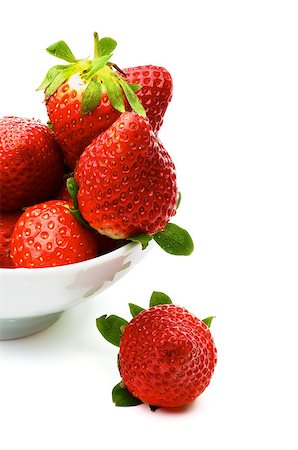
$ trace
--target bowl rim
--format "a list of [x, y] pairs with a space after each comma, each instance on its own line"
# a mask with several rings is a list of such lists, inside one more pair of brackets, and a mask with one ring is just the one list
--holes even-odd
[[137, 247], [141, 247], [140, 243], [136, 241], [131, 241], [114, 250], [104, 254], [87, 260], [75, 263], [57, 266], [50, 267], [28, 268], [13, 268], [0, 268], [0, 274], [7, 276], [16, 276], [16, 274], [22, 274], [26, 273], [26, 275], [31, 276], [37, 276], [36, 273], [51, 274], [57, 274], [61, 272], [70, 271], [74, 271], [79, 270], [83, 268], [89, 268], [95, 266], [99, 263], [105, 262], [114, 258], [115, 257], [122, 256], [131, 250]]

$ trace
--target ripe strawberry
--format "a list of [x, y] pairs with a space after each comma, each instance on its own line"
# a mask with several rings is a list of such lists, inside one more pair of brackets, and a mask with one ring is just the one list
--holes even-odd
[[120, 373], [127, 389], [136, 397], [145, 403], [157, 406], [166, 406], [171, 407], [184, 405], [192, 401], [203, 392], [210, 382], [216, 362], [216, 351], [212, 337], [207, 325], [191, 314], [186, 309], [173, 305], [159, 305], [140, 313], [126, 327], [120, 343], [119, 362]]
[[149, 65], [141, 66], [124, 69], [123, 71], [126, 75], [126, 81], [135, 84], [140, 85], [143, 87], [136, 93], [141, 102], [146, 112], [146, 115], [151, 125], [154, 132], [157, 133], [162, 125], [164, 116], [168, 106], [172, 98], [173, 87], [172, 78], [169, 72], [165, 68]]
[[96, 257], [99, 252], [99, 242], [97, 234], [84, 226], [75, 219], [69, 209], [73, 204], [64, 201], [52, 200], [47, 202], [41, 203], [27, 208], [16, 224], [11, 241], [11, 255], [15, 267], [39, 268], [42, 267], [57, 266], [79, 262]]
[[71, 170], [73, 170], [80, 155], [86, 146], [89, 145], [93, 138], [97, 136], [108, 128], [119, 116], [120, 112], [113, 108], [107, 95], [103, 93], [99, 104], [93, 111], [88, 114], [82, 114], [81, 110], [82, 98], [87, 85], [80, 82], [79, 75], [74, 75], [61, 85], [54, 94], [49, 97], [46, 101], [47, 112], [60, 145], [63, 151], [66, 163]]
[[130, 308], [133, 318], [129, 323], [116, 316], [103, 316], [97, 319], [97, 326], [102, 335], [113, 344], [120, 347], [119, 351], [118, 364], [122, 382], [113, 389], [113, 399], [117, 406], [132, 406], [142, 402], [157, 407], [178, 407], [191, 402], [201, 394], [209, 384], [212, 377], [217, 360], [217, 352], [212, 336], [208, 327], [211, 323], [212, 316], [202, 321], [189, 312], [184, 308], [172, 304], [170, 298], [161, 292], [154, 292], [151, 297], [149, 309], [145, 310], [135, 305], [130, 304]]
[[13, 267], [13, 263], [10, 254], [10, 243], [12, 234], [16, 223], [23, 211], [19, 211], [15, 212], [1, 212], [0, 217], [0, 268], [9, 268]]
[[98, 35], [94, 33], [94, 60], [85, 59], [81, 60], [76, 59], [72, 52], [64, 41], [59, 41], [46, 49], [49, 53], [67, 61], [69, 65], [58, 65], [51, 68], [47, 74], [43, 82], [38, 89], [45, 89], [45, 100], [49, 118], [63, 151], [66, 163], [72, 171], [80, 155], [86, 146], [91, 143], [92, 139], [107, 129], [125, 110], [125, 104], [129, 105], [134, 111], [145, 116], [145, 110], [135, 93], [141, 86], [129, 83], [114, 69], [115, 65], [109, 62], [110, 57], [117, 44], [113, 39], [108, 38], [98, 39]]
[[125, 112], [119, 118], [108, 130], [93, 140], [80, 157], [75, 176], [79, 188], [77, 197], [78, 205], [80, 212], [89, 225], [101, 233], [115, 239], [126, 238], [143, 234], [151, 235], [163, 230], [171, 218], [176, 213], [177, 193], [175, 167], [169, 155], [153, 132], [148, 120], [133, 112]]
[[39, 202], [52, 196], [59, 187], [62, 182], [63, 174], [63, 158], [59, 147], [55, 139], [54, 134], [48, 127], [37, 120], [14, 117], [5, 117], [0, 119], [0, 174], [1, 196], [1, 210], [12, 211], [28, 205]]
[[51, 68], [38, 89], [45, 89], [45, 95], [47, 111], [58, 140], [63, 150], [66, 162], [72, 171], [78, 159], [85, 147], [91, 143], [92, 139], [104, 131], [126, 110], [133, 110], [142, 115], [147, 115], [154, 131], [157, 132], [162, 124], [164, 114], [172, 97], [172, 80], [168, 71], [164, 68], [150, 65], [129, 68], [121, 71], [118, 66], [108, 61], [117, 44], [113, 39], [109, 38], [98, 39], [98, 35], [94, 32], [94, 60], [77, 60], [65, 42], [61, 40], [46, 49], [49, 53], [67, 61], [69, 65], [58, 65]]

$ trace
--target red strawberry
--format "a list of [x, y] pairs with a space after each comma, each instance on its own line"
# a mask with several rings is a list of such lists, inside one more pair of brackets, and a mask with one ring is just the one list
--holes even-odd
[[63, 151], [66, 163], [71, 170], [75, 167], [77, 161], [84, 148], [89, 145], [93, 138], [97, 136], [108, 128], [119, 116], [120, 112], [113, 108], [106, 93], [102, 94], [99, 105], [92, 111], [85, 115], [81, 113], [82, 98], [86, 88], [87, 84], [80, 83], [79, 75], [74, 75], [60, 86], [54, 94], [49, 97], [46, 101], [47, 112], [60, 145]]
[[126, 109], [133, 110], [142, 115], [147, 115], [154, 131], [157, 132], [162, 124], [163, 116], [172, 97], [172, 79], [167, 70], [161, 67], [151, 66], [141, 66], [121, 71], [115, 64], [108, 62], [117, 44], [113, 39], [109, 38], [98, 39], [98, 35], [94, 32], [94, 60], [77, 60], [64, 41], [59, 41], [46, 49], [49, 53], [67, 61], [69, 65], [58, 65], [51, 68], [38, 89], [45, 89], [46, 104], [49, 117], [65, 156], [66, 161], [70, 169], [74, 169], [76, 162], [85, 147], [91, 143], [92, 139], [107, 129]]
[[56, 65], [47, 74], [45, 79], [38, 89], [45, 89], [46, 106], [49, 118], [64, 153], [66, 162], [72, 171], [80, 155], [86, 146], [97, 136], [108, 128], [125, 110], [125, 104], [129, 104], [132, 109], [141, 115], [145, 115], [145, 110], [134, 92], [142, 87], [127, 82], [114, 68], [113, 64], [108, 62], [117, 44], [113, 39], [108, 38], [98, 39], [98, 35], [94, 32], [94, 60], [77, 60], [65, 42], [61, 40], [46, 49], [49, 53], [67, 61], [69, 65]]
[[75, 219], [69, 209], [72, 205], [67, 202], [56, 200], [52, 200], [43, 203], [28, 207], [16, 224], [11, 241], [11, 255], [15, 267], [20, 267], [37, 268], [42, 267], [57, 266], [79, 262], [96, 257], [99, 252], [99, 242], [97, 234], [87, 228]]
[[172, 78], [169, 72], [165, 68], [149, 65], [145, 66], [141, 66], [124, 69], [123, 71], [126, 75], [126, 80], [127, 82], [143, 86], [137, 93], [137, 95], [145, 109], [147, 117], [151, 125], [154, 132], [157, 133], [162, 125], [164, 116], [168, 106], [172, 98], [173, 87]]
[[10, 243], [12, 234], [16, 223], [23, 211], [18, 211], [16, 212], [1, 212], [0, 217], [0, 267], [5, 268], [9, 268], [13, 267], [13, 263], [10, 254]]
[[54, 134], [48, 127], [37, 120], [14, 117], [5, 117], [0, 119], [0, 174], [1, 196], [1, 210], [13, 211], [27, 205], [39, 202], [52, 196], [57, 190], [62, 182], [63, 174], [63, 158], [59, 147], [55, 139]]
[[142, 402], [157, 407], [178, 407], [191, 402], [201, 394], [209, 384], [212, 377], [217, 360], [217, 351], [209, 327], [213, 317], [206, 318], [203, 322], [184, 308], [172, 304], [168, 296], [160, 292], [154, 292], [151, 297], [149, 309], [145, 310], [138, 306], [130, 304], [130, 311], [134, 317], [129, 323], [117, 316], [103, 316], [97, 319], [97, 328], [108, 341], [120, 347], [119, 352], [118, 364], [122, 382], [113, 388], [113, 399], [117, 406], [132, 406]]
[[157, 406], [175, 407], [184, 405], [192, 401], [203, 392], [210, 382], [216, 362], [216, 351], [212, 337], [207, 325], [183, 308], [173, 305], [158, 305], [137, 315], [126, 327], [120, 343], [119, 362], [120, 373], [127, 389], [136, 397], [145, 403]]
[[125, 112], [120, 117], [108, 130], [93, 140], [80, 157], [75, 176], [79, 189], [77, 197], [79, 210], [83, 217], [91, 226], [101, 233], [116, 239], [126, 238], [143, 234], [154, 234], [163, 230], [171, 218], [176, 213], [177, 193], [175, 167], [169, 155], [153, 132], [148, 120], [133, 112]]

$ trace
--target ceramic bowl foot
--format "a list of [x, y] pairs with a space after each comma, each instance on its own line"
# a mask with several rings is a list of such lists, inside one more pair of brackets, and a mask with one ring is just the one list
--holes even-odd
[[59, 319], [63, 312], [56, 313], [40, 316], [24, 318], [8, 319], [0, 319], [0, 340], [6, 340], [15, 339], [31, 335], [39, 332], [47, 328], [53, 324]]

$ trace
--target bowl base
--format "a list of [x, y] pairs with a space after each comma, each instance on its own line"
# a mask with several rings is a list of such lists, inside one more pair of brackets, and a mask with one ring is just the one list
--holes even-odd
[[59, 319], [63, 312], [56, 313], [40, 316], [24, 318], [8, 319], [0, 319], [0, 340], [8, 340], [15, 339], [31, 335], [39, 332], [47, 328], [53, 324]]

